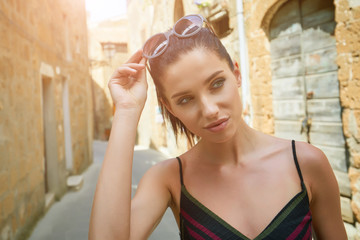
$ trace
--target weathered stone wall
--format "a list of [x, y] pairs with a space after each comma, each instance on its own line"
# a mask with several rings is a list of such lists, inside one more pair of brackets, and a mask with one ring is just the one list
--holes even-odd
[[359, 183], [360, 177], [360, 1], [348, 0], [336, 0], [334, 3], [336, 7], [335, 18], [337, 24], [335, 33], [337, 44], [337, 63], [339, 67], [338, 74], [340, 89], [340, 98], [343, 111], [342, 115], [344, 132], [348, 150], [350, 162], [349, 174], [352, 192], [352, 198], [351, 205], [355, 215], [355, 225], [357, 232], [356, 239], [360, 239], [360, 187]]
[[[344, 0], [335, 0], [335, 19], [337, 24], [335, 34], [337, 51], [338, 77], [340, 88], [340, 98], [342, 110], [343, 131], [346, 139], [346, 146], [349, 156], [350, 162], [349, 175], [336, 171], [336, 175], [340, 188], [341, 196], [342, 213], [350, 239], [359, 239], [360, 222], [360, 187], [359, 183], [360, 175], [360, 143], [359, 125], [360, 123], [360, 70], [360, 62], [359, 58], [360, 52], [360, 1]], [[254, 127], [264, 132], [274, 134], [274, 122], [272, 100], [271, 65], [269, 31], [271, 20], [282, 5], [288, 1], [284, 0], [269, 0], [265, 1], [257, 0], [244, 0], [244, 14], [246, 23], [247, 41], [248, 45], [250, 82], [252, 99], [253, 123]], [[355, 219], [353, 216], [353, 211], [355, 214]], [[351, 190], [349, 181], [350, 176]]]
[[[27, 231], [44, 211], [45, 205], [45, 147], [43, 114], [47, 115], [52, 114], [49, 119], [53, 134], [51, 138], [53, 144], [51, 153], [55, 160], [52, 179], [54, 184], [51, 189], [59, 199], [66, 189], [65, 183], [67, 174], [65, 155], [64, 118], [63, 102], [64, 82], [67, 81], [69, 106], [72, 158], [73, 166], [70, 171], [78, 173], [85, 169], [92, 161], [92, 107], [90, 77], [88, 71], [86, 17], [84, 1], [57, 0], [49, 2], [45, 1], [0, 1], [0, 160], [0, 239], [24, 239]], [[43, 78], [48, 84], [48, 90], [51, 107], [51, 111], [43, 113]]]

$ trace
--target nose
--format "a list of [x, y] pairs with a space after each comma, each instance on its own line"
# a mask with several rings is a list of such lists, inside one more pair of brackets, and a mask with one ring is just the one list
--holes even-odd
[[207, 118], [210, 118], [217, 117], [217, 116], [219, 112], [219, 108], [215, 100], [208, 96], [203, 96], [201, 99], [201, 111], [203, 116]]

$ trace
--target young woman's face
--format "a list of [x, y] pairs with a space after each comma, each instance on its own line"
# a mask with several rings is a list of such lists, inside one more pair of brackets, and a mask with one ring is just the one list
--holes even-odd
[[236, 132], [241, 115], [241, 102], [238, 90], [241, 84], [240, 72], [237, 66], [233, 72], [226, 61], [219, 58], [215, 53], [201, 48], [197, 48], [190, 52], [180, 56], [179, 60], [167, 67], [163, 75], [162, 84], [167, 102], [167, 109], [176, 117], [192, 132], [201, 138], [216, 142], [224, 142], [233, 136]]

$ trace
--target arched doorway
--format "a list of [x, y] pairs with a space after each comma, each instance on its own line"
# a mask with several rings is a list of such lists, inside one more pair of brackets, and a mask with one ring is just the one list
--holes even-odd
[[275, 135], [286, 138], [307, 141], [323, 150], [328, 157], [333, 169], [347, 173], [347, 163], [341, 115], [341, 109], [339, 97], [339, 85], [337, 77], [336, 50], [336, 41], [334, 35], [335, 24], [333, 0], [290, 0], [279, 9], [272, 20], [270, 26], [271, 60], [274, 116], [275, 120]]

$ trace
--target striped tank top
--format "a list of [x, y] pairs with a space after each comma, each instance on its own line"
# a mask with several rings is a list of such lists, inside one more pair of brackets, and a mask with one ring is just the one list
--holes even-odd
[[[229, 224], [201, 203], [188, 192], [184, 184], [183, 180], [181, 159], [177, 157], [180, 170], [181, 189], [180, 206], [180, 236], [181, 240], [251, 240]], [[312, 217], [310, 209], [308, 196], [296, 155], [295, 142], [296, 141], [292, 140], [292, 148], [294, 161], [301, 181], [301, 191], [292, 198], [281, 210], [261, 233], [253, 239], [260, 240], [268, 240], [312, 240]]]

